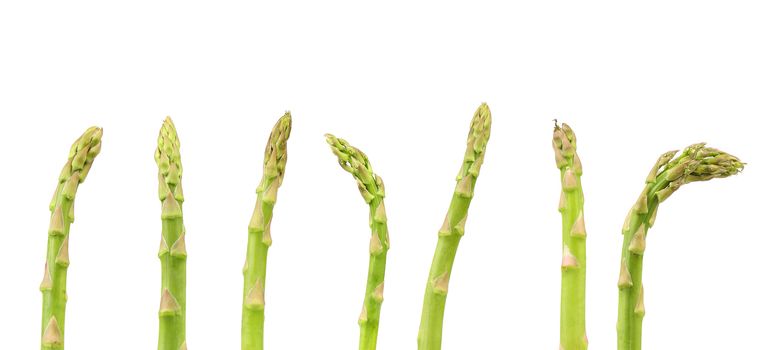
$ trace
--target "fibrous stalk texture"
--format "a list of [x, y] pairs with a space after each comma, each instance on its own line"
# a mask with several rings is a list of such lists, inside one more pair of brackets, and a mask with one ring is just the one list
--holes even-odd
[[248, 225], [248, 242], [247, 255], [243, 270], [244, 275], [241, 342], [243, 350], [263, 350], [264, 319], [267, 253], [272, 241], [270, 230], [278, 189], [282, 184], [287, 158], [287, 143], [291, 130], [291, 114], [287, 112], [277, 122], [271, 132], [265, 148], [262, 178], [256, 190], [257, 197], [252, 216]]
[[619, 350], [641, 350], [642, 324], [645, 313], [642, 277], [643, 257], [646, 246], [646, 237], [656, 218], [657, 208], [681, 186], [692, 182], [703, 181], [735, 175], [743, 169], [744, 164], [736, 157], [714, 148], [706, 147], [704, 143], [690, 145], [680, 154], [676, 151], [667, 152], [660, 156], [647, 176], [645, 187], [626, 217], [622, 230], [624, 236], [618, 283], [619, 293], [619, 305], [617, 329]]
[[155, 154], [155, 160], [158, 166], [158, 197], [161, 202], [162, 235], [158, 255], [161, 262], [162, 271], [161, 298], [159, 312], [159, 327], [158, 350], [181, 350], [187, 348], [186, 341], [186, 264], [187, 254], [185, 240], [185, 230], [183, 222], [182, 205], [184, 200], [181, 180], [182, 176], [182, 168], [180, 156], [180, 144], [175, 127], [171, 119], [167, 117], [162, 125], [158, 139], [158, 144]]
[[48, 236], [47, 253], [44, 274], [40, 287], [43, 297], [41, 336], [41, 349], [64, 349], [65, 311], [67, 299], [66, 286], [67, 270], [70, 263], [69, 256], [69, 236], [70, 226], [74, 219], [74, 201], [77, 190], [88, 174], [96, 157], [100, 153], [101, 145], [102, 129], [97, 127], [90, 127], [75, 141], [71, 147], [67, 161], [61, 171], [56, 189], [49, 206], [51, 212]]
[[491, 114], [487, 105], [483, 103], [476, 111], [470, 125], [466, 150], [463, 163], [456, 178], [457, 182], [449, 208], [438, 235], [438, 241], [427, 281], [418, 339], [418, 350], [436, 350], [441, 349], [442, 335], [442, 328], [445, 305], [453, 263], [460, 240], [464, 234], [468, 211], [474, 192], [474, 188], [483, 162], [485, 151], [490, 134], [491, 122]]
[[562, 277], [561, 306], [560, 349], [567, 350], [580, 350], [587, 349], [587, 340], [585, 328], [585, 294], [586, 260], [586, 233], [583, 208], [584, 204], [584, 197], [581, 184], [582, 166], [576, 150], [576, 136], [572, 129], [565, 123], [560, 126], [555, 125], [553, 136], [553, 143], [556, 165], [560, 171], [561, 193], [558, 209], [562, 216], [562, 254], [561, 273]]
[[364, 300], [358, 322], [360, 330], [359, 350], [371, 350], [376, 349], [381, 306], [383, 299], [386, 257], [390, 244], [388, 233], [386, 213], [384, 202], [385, 190], [382, 179], [373, 171], [368, 158], [363, 152], [352, 146], [346, 141], [329, 134], [325, 138], [333, 153], [337, 156], [340, 166], [352, 175], [364, 200], [369, 207], [369, 222], [371, 230], [369, 248], [369, 262], [368, 275]]

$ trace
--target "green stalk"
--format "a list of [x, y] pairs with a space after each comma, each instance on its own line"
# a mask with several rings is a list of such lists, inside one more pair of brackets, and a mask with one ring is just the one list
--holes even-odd
[[667, 152], [660, 156], [646, 179], [646, 186], [627, 216], [622, 230], [624, 237], [618, 282], [619, 294], [619, 305], [617, 329], [619, 350], [641, 350], [642, 324], [645, 313], [642, 279], [643, 256], [646, 244], [645, 240], [649, 230], [655, 222], [658, 206], [682, 185], [697, 181], [703, 181], [735, 175], [742, 170], [744, 165], [736, 157], [719, 150], [707, 147], [702, 143], [688, 146], [679, 156], [674, 158], [678, 151]]
[[186, 263], [187, 255], [185, 241], [185, 229], [183, 224], [182, 205], [184, 200], [181, 181], [182, 175], [182, 168], [180, 158], [180, 143], [172, 120], [168, 116], [163, 124], [158, 137], [158, 146], [155, 153], [155, 159], [159, 169], [158, 175], [159, 181], [158, 195], [162, 205], [162, 235], [158, 255], [161, 261], [162, 271], [162, 278], [161, 299], [159, 311], [159, 327], [158, 350], [182, 350], [187, 348], [185, 337], [186, 294]]
[[367, 156], [358, 149], [352, 146], [346, 141], [326, 133], [326, 140], [334, 154], [338, 157], [339, 164], [343, 169], [352, 174], [363, 198], [370, 208], [370, 223], [371, 235], [369, 247], [370, 258], [365, 296], [361, 313], [358, 321], [360, 328], [359, 350], [371, 350], [376, 349], [381, 305], [383, 301], [384, 282], [387, 250], [389, 249], [389, 240], [386, 213], [384, 203], [385, 191], [382, 179], [373, 172]]
[[562, 215], [562, 228], [563, 254], [561, 267], [562, 275], [560, 350], [580, 350], [587, 349], [588, 343], [585, 328], [585, 288], [586, 266], [586, 231], [583, 210], [584, 198], [580, 178], [582, 174], [582, 166], [576, 150], [576, 135], [568, 125], [562, 124], [561, 128], [555, 124], [553, 139], [556, 164], [560, 171], [560, 177], [562, 188], [558, 210]]
[[90, 127], [75, 141], [71, 147], [68, 158], [60, 174], [57, 187], [49, 206], [51, 212], [45, 269], [43, 278], [40, 287], [43, 297], [41, 334], [41, 349], [64, 349], [65, 311], [67, 298], [66, 287], [67, 270], [69, 265], [69, 236], [70, 226], [74, 219], [74, 200], [77, 189], [87, 176], [93, 163], [101, 148], [102, 129], [97, 127]]
[[242, 320], [242, 350], [263, 350], [264, 316], [265, 301], [264, 297], [267, 259], [268, 249], [272, 242], [270, 228], [277, 192], [282, 183], [287, 159], [287, 141], [290, 135], [291, 127], [291, 114], [287, 112], [277, 122], [272, 130], [266, 145], [263, 166], [263, 175], [261, 181], [256, 190], [257, 198], [255, 206], [248, 228], [248, 242], [247, 255], [243, 271], [244, 278]]
[[483, 103], [477, 110], [472, 120], [467, 142], [467, 147], [463, 163], [457, 176], [457, 184], [446, 216], [441, 228], [438, 233], [438, 241], [431, 267], [425, 293], [422, 315], [418, 338], [418, 350], [441, 350], [443, 317], [449, 282], [453, 263], [460, 240], [463, 235], [469, 206], [473, 196], [475, 184], [482, 164], [486, 147], [490, 134], [491, 114], [487, 105]]

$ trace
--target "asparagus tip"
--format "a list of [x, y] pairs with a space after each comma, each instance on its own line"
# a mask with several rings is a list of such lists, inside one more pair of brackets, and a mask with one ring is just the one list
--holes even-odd
[[491, 113], [488, 105], [483, 102], [477, 109], [471, 122], [469, 137], [469, 142], [473, 142], [474, 150], [478, 153], [483, 153], [485, 146], [489, 140], [491, 128]]
[[[687, 147], [675, 158], [677, 152], [671, 151], [662, 155], [652, 171], [661, 169], [659, 173], [668, 183], [656, 193], [659, 202], [663, 202], [682, 185], [693, 182], [702, 181], [708, 181], [715, 178], [723, 178], [738, 174], [742, 171], [745, 165], [739, 158], [723, 151], [709, 147], [704, 143], [697, 143]], [[653, 178], [650, 174], [649, 181]]]
[[560, 125], [557, 124], [557, 120], [555, 118], [555, 123], [553, 137], [553, 145], [558, 157], [557, 156], [558, 167], [561, 167], [560, 162], [560, 158], [568, 158], [573, 156], [576, 150], [576, 138], [575, 134], [568, 124], [564, 123]]
[[272, 130], [266, 146], [265, 159], [270, 157], [272, 150], [276, 152], [276, 157], [279, 158], [283, 157], [285, 152], [285, 146], [290, 136], [292, 125], [292, 119], [290, 111], [286, 111], [284, 115], [278, 119]]
[[[350, 145], [345, 139], [338, 138], [331, 134], [325, 134], [326, 141], [329, 145], [332, 152], [336, 156], [341, 167], [348, 172], [356, 179], [358, 187], [365, 201], [369, 204], [376, 196], [384, 197], [384, 185], [380, 177], [375, 174], [372, 169], [368, 158], [365, 153], [355, 147]], [[381, 215], [379, 220], [385, 220]]]

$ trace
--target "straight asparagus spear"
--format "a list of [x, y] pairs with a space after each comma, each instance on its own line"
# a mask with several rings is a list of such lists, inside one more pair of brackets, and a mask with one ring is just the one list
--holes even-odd
[[360, 328], [359, 350], [372, 350], [376, 349], [381, 307], [383, 300], [384, 283], [387, 251], [390, 243], [388, 234], [386, 213], [384, 204], [385, 190], [382, 179], [373, 172], [367, 156], [358, 149], [352, 146], [346, 141], [326, 133], [326, 140], [334, 154], [338, 157], [339, 164], [346, 171], [353, 175], [363, 198], [370, 209], [370, 223], [371, 235], [369, 247], [370, 256], [367, 283], [363, 307], [358, 321]]
[[268, 249], [272, 242], [270, 231], [271, 222], [278, 189], [282, 184], [287, 158], [287, 150], [286, 146], [291, 130], [291, 114], [287, 112], [277, 122], [272, 130], [266, 145], [263, 166], [263, 176], [256, 190], [257, 198], [255, 206], [248, 228], [248, 242], [247, 255], [243, 271], [244, 276], [242, 322], [242, 350], [263, 350], [264, 316], [264, 297], [267, 257]]
[[162, 271], [162, 279], [161, 298], [159, 312], [159, 327], [158, 350], [183, 350], [187, 348], [185, 323], [186, 319], [186, 263], [187, 255], [185, 241], [185, 229], [183, 224], [182, 205], [184, 200], [181, 181], [182, 175], [182, 167], [180, 157], [180, 144], [175, 127], [171, 119], [167, 117], [162, 125], [158, 139], [158, 146], [155, 153], [155, 160], [158, 166], [158, 176], [159, 182], [158, 195], [161, 202], [162, 235], [158, 255], [161, 261]]
[[568, 125], [563, 123], [561, 128], [555, 124], [553, 139], [556, 164], [560, 171], [560, 179], [562, 187], [559, 205], [558, 209], [562, 215], [562, 230], [563, 252], [561, 268], [562, 272], [560, 349], [565, 350], [582, 350], [587, 349], [587, 340], [585, 328], [585, 288], [586, 266], [586, 231], [583, 211], [584, 199], [580, 178], [582, 174], [582, 166], [576, 150], [576, 135]]
[[40, 285], [40, 289], [43, 295], [43, 304], [41, 334], [41, 349], [45, 350], [58, 349], [64, 349], [65, 311], [67, 298], [66, 287], [67, 270], [70, 262], [69, 257], [69, 236], [70, 226], [74, 219], [74, 200], [77, 189], [87, 176], [93, 163], [101, 148], [102, 129], [97, 127], [90, 127], [75, 141], [71, 147], [68, 158], [60, 174], [57, 187], [49, 206], [51, 212], [49, 230], [47, 255], [43, 279]]
[[645, 187], [625, 219], [622, 231], [624, 236], [618, 283], [619, 293], [619, 305], [617, 329], [619, 350], [641, 350], [642, 323], [645, 312], [642, 279], [643, 257], [646, 245], [645, 239], [649, 230], [654, 224], [658, 206], [680, 187], [688, 183], [727, 177], [736, 174], [742, 170], [744, 165], [738, 158], [717, 149], [706, 147], [704, 143], [688, 146], [679, 156], [674, 158], [678, 151], [667, 152], [660, 156], [647, 177]]
[[476, 112], [471, 122], [464, 161], [457, 176], [457, 184], [448, 211], [441, 228], [438, 233], [438, 241], [426, 286], [422, 315], [418, 338], [418, 350], [441, 350], [443, 316], [452, 266], [460, 240], [463, 235], [469, 206], [473, 196], [475, 184], [482, 164], [486, 147], [490, 134], [491, 114], [487, 105], [483, 103]]

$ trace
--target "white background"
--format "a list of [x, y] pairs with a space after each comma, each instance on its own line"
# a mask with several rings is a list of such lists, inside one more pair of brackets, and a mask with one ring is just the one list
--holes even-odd
[[553, 117], [574, 127], [584, 170], [588, 238], [587, 325], [591, 349], [614, 349], [621, 224], [659, 153], [703, 140], [748, 162], [743, 175], [686, 186], [661, 207], [656, 228], [650, 232], [645, 267], [646, 302], [645, 349], [749, 349], [770, 347], [775, 303], [773, 296], [773, 126], [775, 85], [774, 12], [767, 2], [655, 1], [641, 5], [606, 2], [521, 4], [391, 1], [381, 6], [360, 1], [277, 2], [266, 4], [221, 1], [174, 4], [166, 2], [8, 2], [0, 4], [0, 212], [2, 216], [0, 247], [0, 349], [34, 349], [39, 344], [41, 298], [38, 289], [43, 270], [49, 213], [47, 206], [71, 142], [90, 124], [105, 127], [102, 152], [78, 195], [70, 245], [66, 342], [69, 349], [152, 349], [156, 346], [160, 275], [157, 253], [161, 225], [153, 155], [158, 129], [167, 114], [175, 120], [182, 144], [188, 253], [188, 341], [192, 349], [239, 349], [242, 275], [248, 221], [252, 211], [268, 129], [286, 109], [294, 113], [286, 179], [278, 195], [268, 269], [266, 341], [268, 349], [355, 349], [367, 266], [368, 212], [350, 176], [339, 168], [322, 135], [330, 131], [364, 150], [385, 182], [391, 240], [379, 342], [380, 349], [412, 349], [415, 343], [427, 271], [462, 158], [470, 119], [479, 102], [488, 101], [493, 113], [492, 135], [451, 282], [444, 331], [445, 349], [555, 349], [558, 343], [561, 241], [557, 202], [561, 185], [550, 145]]

